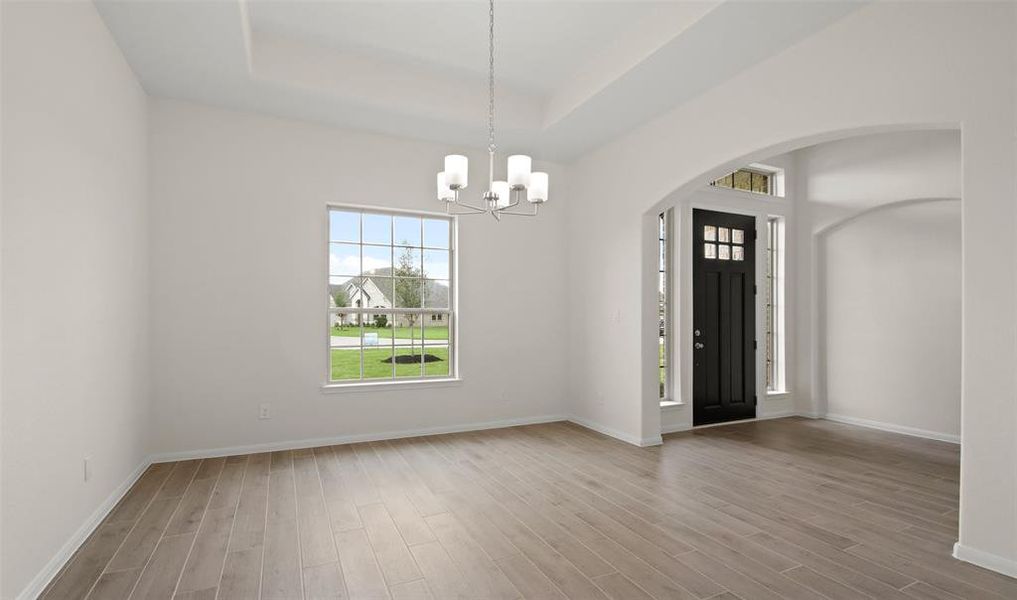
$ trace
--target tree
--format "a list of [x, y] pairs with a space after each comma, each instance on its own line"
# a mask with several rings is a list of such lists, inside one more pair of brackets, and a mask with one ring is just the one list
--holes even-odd
[[[415, 254], [412, 248], [405, 247], [399, 257], [398, 264], [394, 270], [395, 280], [395, 295], [399, 306], [405, 308], [420, 308], [422, 303], [422, 289], [423, 285], [422, 274], [418, 258], [415, 265]], [[409, 324], [411, 332], [411, 348], [415, 348], [415, 325], [419, 316], [415, 314], [406, 314], [405, 318]], [[409, 244], [405, 240], [403, 244]], [[416, 352], [411, 349], [411, 353]]]
[[[335, 292], [333, 296], [336, 306], [341, 309], [341, 308], [349, 306], [349, 297], [345, 289], [341, 288]], [[344, 323], [345, 312], [337, 312], [339, 328], [343, 328]]]

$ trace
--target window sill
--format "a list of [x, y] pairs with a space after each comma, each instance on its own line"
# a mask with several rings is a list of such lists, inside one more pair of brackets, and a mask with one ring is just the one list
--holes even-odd
[[463, 378], [451, 377], [452, 378], [420, 379], [401, 381], [388, 381], [345, 383], [328, 383], [321, 386], [322, 393], [333, 393], [379, 391], [393, 391], [397, 390], [431, 388], [454, 387], [459, 385], [463, 382]]
[[791, 391], [767, 391], [766, 396], [767, 400], [774, 400], [783, 399], [791, 396]]
[[659, 403], [661, 409], [675, 408], [684, 406], [684, 402], [674, 401], [662, 401]]

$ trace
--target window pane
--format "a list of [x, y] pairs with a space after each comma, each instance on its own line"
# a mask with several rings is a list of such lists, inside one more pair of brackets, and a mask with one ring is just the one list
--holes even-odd
[[330, 241], [337, 241], [352, 242], [356, 243], [360, 241], [360, 213], [334, 210], [330, 212]]
[[[387, 277], [365, 276], [351, 279], [349, 287], [349, 294], [351, 306], [359, 308], [392, 308], [393, 280]], [[365, 323], [374, 321], [374, 314], [365, 314], [363, 318]]]
[[730, 228], [720, 227], [718, 230], [718, 241], [726, 243], [730, 241]]
[[731, 238], [732, 243], [739, 244], [744, 244], [744, 231], [740, 229], [732, 229], [731, 232], [732, 240]]
[[449, 315], [441, 313], [422, 314], [423, 335], [424, 345], [444, 345], [449, 343]]
[[330, 347], [341, 347], [345, 348], [361, 346], [361, 338], [360, 315], [355, 313], [353, 314], [338, 312], [330, 313], [330, 323], [329, 327], [330, 341]]
[[359, 347], [354, 347], [350, 348], [332, 348], [330, 351], [330, 362], [331, 380], [336, 381], [347, 381], [360, 379], [361, 369], [360, 361], [361, 351]]
[[418, 346], [422, 344], [422, 327], [423, 315], [419, 314], [403, 314], [398, 313], [390, 315], [391, 321], [388, 335], [394, 337], [394, 344], [398, 346]]
[[418, 217], [394, 216], [394, 244], [410, 246], [419, 246], [422, 244], [421, 233], [421, 219]]
[[709, 241], [716, 241], [716, 226], [705, 225], [704, 228], [704, 240]]
[[448, 263], [448, 250], [424, 250], [424, 277], [432, 279], [448, 279], [449, 266]]
[[396, 278], [394, 282], [394, 306], [401, 308], [421, 308], [423, 299], [423, 279], [415, 278]]
[[368, 275], [390, 275], [392, 267], [392, 248], [389, 246], [373, 246], [365, 245], [363, 248], [363, 274]]
[[363, 240], [365, 243], [386, 244], [391, 244], [391, 239], [392, 217], [387, 215], [364, 213], [362, 217], [363, 221]]
[[364, 379], [388, 379], [392, 378], [394, 374], [392, 356], [393, 352], [391, 346], [386, 344], [373, 347], [365, 347], [363, 351], [364, 371]]
[[705, 243], [704, 246], [704, 258], [709, 259], [716, 259], [716, 248], [717, 248], [716, 244], [710, 243]]
[[730, 246], [726, 245], [719, 245], [718, 252], [718, 258], [721, 260], [730, 260]]
[[754, 173], [752, 176], [752, 191], [763, 193], [769, 193], [769, 176], [764, 174]]
[[414, 378], [421, 377], [423, 373], [423, 361], [425, 358], [422, 352], [422, 348], [419, 346], [411, 348], [395, 348], [395, 373], [396, 377], [410, 377]]
[[360, 274], [360, 246], [352, 244], [338, 243], [331, 243], [330, 248], [329, 271], [330, 275], [341, 275], [352, 276]]
[[424, 308], [449, 308], [450, 294], [449, 282], [444, 280], [425, 280], [424, 290]]
[[751, 176], [749, 172], [741, 170], [734, 173], [734, 188], [736, 189], [750, 191], [751, 189]]
[[733, 260], [738, 261], [744, 261], [744, 247], [740, 246], [733, 246], [732, 249], [732, 256]]
[[442, 219], [424, 219], [423, 223], [424, 247], [448, 249], [450, 247], [449, 243], [450, 233], [450, 221]]
[[[352, 307], [352, 302], [351, 294], [355, 289], [353, 282], [349, 279], [345, 279], [334, 277], [330, 278], [329, 295], [330, 308], [337, 308]], [[330, 283], [334, 281], [337, 283]]]
[[424, 374], [429, 377], [446, 376], [450, 376], [450, 355], [448, 346], [433, 346], [428, 347], [424, 355]]
[[373, 315], [374, 319], [364, 318], [364, 325], [362, 329], [362, 345], [367, 348], [371, 348], [391, 346], [391, 334], [386, 324], [389, 316], [385, 314]]
[[421, 277], [421, 251], [419, 248], [407, 247], [397, 247], [394, 249], [395, 257], [395, 276], [400, 277]]

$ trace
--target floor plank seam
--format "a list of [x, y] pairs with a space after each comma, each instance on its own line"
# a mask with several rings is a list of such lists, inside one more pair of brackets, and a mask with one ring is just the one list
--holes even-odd
[[[109, 559], [100, 571], [99, 575], [89, 588], [83, 598], [87, 600], [103, 575], [108, 572], [107, 569], [135, 529], [142, 519], [144, 515], [156, 500], [159, 494], [165, 486], [172, 476], [178, 465], [174, 465], [152, 497], [145, 506], [144, 510], [140, 511], [132, 526], [116, 549], [111, 555]], [[131, 490], [127, 491], [129, 495]], [[43, 597], [47, 594], [44, 592]], [[71, 564], [69, 560], [68, 566]], [[125, 498], [128, 496], [125, 493]]]
[[194, 531], [193, 538], [181, 566], [173, 591], [170, 596], [171, 599], [175, 597], [179, 588], [180, 583], [186, 571], [187, 566], [201, 530], [208, 513], [208, 508], [213, 498], [225, 469], [225, 459], [223, 459], [223, 465], [219, 470], [214, 484], [204, 505], [201, 517], [197, 526]]
[[196, 467], [182, 493], [179, 500], [170, 515], [157, 542], [146, 560], [145, 565], [140, 569], [130, 592], [127, 597], [132, 598], [147, 569], [151, 562], [152, 558], [165, 537], [166, 529], [173, 519], [180, 507], [187, 492], [193, 484], [201, 466], [200, 462]]
[[[570, 424], [548, 424], [265, 454], [265, 465], [253, 455], [217, 459], [174, 464], [164, 478], [139, 479], [127, 493], [142, 498], [108, 519], [120, 518], [103, 546], [79, 548], [50, 585], [79, 579], [96, 598], [115, 589], [161, 597], [172, 587], [179, 600], [213, 593], [211, 581], [219, 568], [213, 599], [318, 596], [326, 590], [346, 596], [428, 594], [438, 600], [453, 594], [531, 598], [622, 597], [747, 599], [901, 597], [1017, 598], [1017, 581], [955, 560], [951, 553], [957, 525], [957, 451], [838, 424], [785, 419], [669, 436], [663, 447], [638, 449]], [[139, 549], [155, 544], [149, 555], [113, 564], [113, 557], [139, 542], [142, 525], [148, 537]], [[342, 568], [351, 559], [358, 587], [351, 588]], [[190, 562], [207, 554], [213, 558], [198, 572]], [[238, 517], [246, 504], [242, 539]], [[227, 504], [239, 480], [233, 507]]]
[[229, 532], [225, 543], [222, 562], [219, 575], [216, 584], [216, 591], [213, 600], [218, 600], [222, 585], [222, 581], [226, 565], [230, 552], [230, 548], [235, 528], [240, 505], [240, 499], [246, 482], [248, 467], [250, 460], [250, 456], [245, 456], [243, 472], [237, 493], [237, 497]]

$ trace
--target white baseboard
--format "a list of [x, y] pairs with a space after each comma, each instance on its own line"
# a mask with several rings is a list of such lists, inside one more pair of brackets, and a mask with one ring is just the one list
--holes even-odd
[[653, 446], [662, 444], [662, 439], [660, 435], [651, 436], [644, 438], [639, 438], [590, 420], [581, 417], [571, 416], [567, 418], [567, 420], [586, 428], [630, 444], [641, 447]]
[[836, 422], [917, 437], [958, 444], [961, 442], [959, 435], [950, 434], [882, 422], [863, 419], [835, 414], [828, 413], [819, 417]]
[[355, 434], [327, 437], [264, 443], [206, 449], [161, 453], [152, 456], [153, 463], [187, 460], [286, 450], [291, 450], [363, 442], [380, 441], [412, 437], [466, 432], [569, 420], [565, 415], [546, 415], [544, 416], [509, 419], [449, 426], [443, 426], [365, 434]]
[[145, 458], [121, 485], [117, 487], [74, 533], [44, 567], [15, 598], [19, 600], [34, 600], [40, 596], [44, 590], [70, 559], [78, 549], [82, 545], [126, 494], [138, 479], [152, 463], [149, 458]]
[[678, 432], [691, 430], [692, 427], [687, 423], [681, 423], [661, 427], [661, 434], [668, 434]]
[[965, 546], [958, 542], [954, 544], [953, 555], [956, 559], [976, 565], [1002, 574], [1011, 577], [1017, 578], [1017, 561], [1012, 560], [990, 553]]

